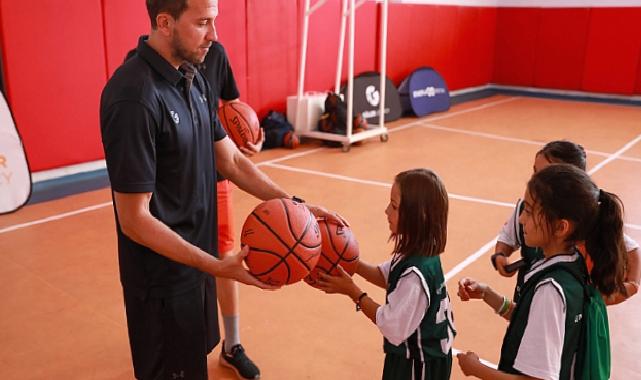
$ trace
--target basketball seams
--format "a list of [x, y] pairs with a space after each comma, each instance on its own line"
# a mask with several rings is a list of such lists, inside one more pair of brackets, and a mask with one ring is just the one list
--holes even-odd
[[287, 249], [287, 253], [282, 256], [274, 252], [262, 249], [252, 248], [253, 251], [270, 254], [275, 254], [278, 258], [277, 262], [272, 265], [270, 269], [259, 274], [254, 274], [257, 276], [264, 276], [274, 271], [281, 264], [285, 265], [287, 272], [287, 280], [283, 283], [287, 284], [291, 281], [292, 272], [291, 263], [287, 261], [287, 260], [292, 253], [297, 262], [305, 268], [308, 273], [312, 269], [295, 251], [299, 245], [312, 249], [317, 248], [322, 244], [312, 245], [312, 246], [302, 243], [302, 239], [306, 237], [310, 229], [311, 222], [315, 222], [315, 218], [310, 218], [311, 214], [307, 209], [307, 216], [308, 216], [304, 230], [300, 238], [297, 238], [295, 233], [292, 230], [292, 226], [288, 208], [284, 202], [280, 199], [280, 203], [283, 208], [290, 234], [294, 240], [294, 244], [290, 247], [273, 228], [254, 211], [250, 216], [253, 216], [258, 223], [267, 229], [276, 240], [279, 241], [282, 246]]
[[[248, 127], [249, 132], [251, 135], [252, 142], [256, 141], [256, 136], [255, 136], [250, 123], [236, 107], [236, 102], [231, 102], [233, 103], [229, 103], [229, 106], [235, 110], [237, 114], [245, 123]], [[238, 103], [239, 106], [243, 107], [245, 106], [240, 103]]]

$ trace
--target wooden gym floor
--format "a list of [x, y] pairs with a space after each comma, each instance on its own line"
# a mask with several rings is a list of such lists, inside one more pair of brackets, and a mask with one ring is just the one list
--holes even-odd
[[[295, 151], [278, 150], [262, 152], [256, 159], [266, 173], [293, 194], [340, 212], [351, 224], [360, 243], [362, 259], [377, 263], [387, 259], [391, 248], [384, 214], [393, 175], [408, 168], [429, 167], [439, 173], [451, 195], [448, 244], [442, 260], [453, 305], [458, 335], [453, 346], [458, 350], [473, 350], [490, 363], [496, 363], [506, 324], [481, 302], [461, 303], [456, 296], [456, 281], [465, 275], [482, 279], [506, 294], [511, 294], [514, 280], [499, 277], [488, 262], [497, 232], [511, 212], [513, 203], [519, 198], [530, 175], [534, 154], [547, 141], [564, 138], [583, 144], [588, 151], [589, 170], [598, 185], [621, 196], [626, 205], [627, 234], [641, 242], [641, 107], [524, 97], [496, 96], [460, 104], [446, 112], [421, 119], [403, 119], [392, 124], [388, 143], [372, 139], [346, 153], [314, 144], [306, 145]], [[28, 206], [16, 213], [0, 218], [0, 379], [128, 379], [133, 377], [117, 263], [114, 220], [109, 189], [104, 189]], [[375, 326], [361, 314], [355, 312], [352, 302], [344, 296], [326, 295], [302, 282], [271, 293], [248, 287], [241, 287], [241, 338], [249, 354], [261, 368], [263, 379], [380, 379], [383, 361], [382, 338]], [[613, 359], [613, 379], [640, 379], [641, 335], [641, 295], [609, 309]], [[238, 190], [234, 191], [237, 230], [258, 201]], [[209, 357], [210, 379], [233, 379], [233, 372], [218, 365], [219, 347]], [[384, 291], [365, 284], [364, 289], [380, 302], [384, 302]], [[452, 379], [464, 378], [455, 359]]]

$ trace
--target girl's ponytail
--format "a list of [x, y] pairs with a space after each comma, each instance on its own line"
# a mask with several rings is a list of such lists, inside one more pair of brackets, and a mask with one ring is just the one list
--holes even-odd
[[602, 294], [608, 296], [616, 292], [626, 293], [623, 285], [626, 266], [626, 257], [623, 239], [623, 206], [621, 201], [616, 195], [599, 189], [585, 172], [570, 164], [553, 164], [534, 174], [528, 183], [528, 190], [533, 199], [540, 207], [549, 232], [555, 221], [563, 219], [571, 221], [575, 228], [567, 239], [568, 249], [578, 243], [585, 241], [587, 251], [594, 264], [591, 274], [592, 282]]
[[594, 263], [591, 275], [592, 282], [602, 294], [607, 296], [617, 292], [626, 294], [624, 283], [626, 261], [625, 248], [623, 240], [623, 206], [621, 200], [614, 194], [599, 189], [598, 202], [598, 209], [592, 230], [586, 235], [586, 249]]

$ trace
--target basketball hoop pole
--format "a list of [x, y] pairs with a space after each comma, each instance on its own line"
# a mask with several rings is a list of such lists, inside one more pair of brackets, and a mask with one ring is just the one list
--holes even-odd
[[382, 15], [381, 26], [382, 30], [380, 51], [381, 49], [380, 64], [380, 95], [379, 127], [384, 128], [385, 109], [386, 89], [386, 61], [387, 39], [388, 15], [388, 0], [383, 0], [382, 9]]
[[354, 82], [355, 19], [356, 9], [368, 0], [341, 0], [341, 25], [337, 64], [336, 80], [334, 89], [336, 93], [340, 93], [340, 86], [344, 53], [346, 22], [349, 15], [349, 39], [347, 91], [345, 101], [347, 106], [346, 135], [342, 135], [329, 132], [308, 129], [309, 125], [303, 125], [302, 119], [310, 114], [309, 109], [301, 110], [306, 98], [304, 91], [306, 56], [308, 44], [309, 22], [310, 15], [324, 4], [327, 0], [318, 0], [310, 9], [310, 0], [305, 0], [300, 62], [297, 95], [287, 98], [289, 111], [289, 98], [296, 104], [296, 110], [291, 114], [297, 131], [300, 136], [338, 142], [342, 144], [344, 152], [348, 152], [352, 143], [378, 136], [382, 142], [388, 141], [387, 130], [384, 124], [385, 109], [386, 64], [388, 5], [388, 0], [375, 0], [383, 5], [380, 22], [382, 23], [380, 47], [381, 53], [380, 64], [381, 76], [379, 93], [379, 126], [353, 134]]
[[297, 93], [297, 102], [295, 122], [296, 125], [300, 125], [301, 121], [300, 117], [301, 101], [303, 97], [306, 68], [306, 59], [309, 28], [309, 17], [324, 4], [328, 0], [320, 0], [312, 7], [310, 7], [310, 0], [305, 0], [304, 16], [303, 23], [303, 30], [301, 52]]
[[335, 83], [335, 88], [334, 92], [337, 94], [340, 94], [340, 85], [341, 79], [343, 58], [344, 48], [344, 43], [346, 30], [346, 23], [348, 15], [347, 0], [341, 0], [342, 5], [341, 18], [341, 25], [339, 41], [339, 46], [337, 62], [336, 78]]

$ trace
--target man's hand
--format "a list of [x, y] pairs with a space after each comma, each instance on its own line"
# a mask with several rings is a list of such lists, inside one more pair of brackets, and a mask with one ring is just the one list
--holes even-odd
[[249, 246], [244, 246], [241, 251], [234, 255], [228, 255], [220, 259], [220, 271], [214, 275], [217, 277], [221, 277], [233, 279], [241, 283], [254, 286], [268, 290], [276, 290], [280, 288], [280, 286], [274, 286], [262, 282], [248, 272], [246, 268], [243, 265], [243, 261], [249, 252]]
[[259, 132], [258, 141], [255, 145], [250, 142], [246, 142], [246, 147], [239, 147], [239, 149], [244, 155], [248, 157], [252, 157], [256, 154], [261, 151], [263, 144], [265, 140], [264, 129], [259, 127]]
[[306, 205], [312, 214], [318, 218], [325, 218], [328, 222], [332, 222], [341, 226], [345, 226], [349, 227], [349, 223], [339, 214], [336, 212], [331, 212], [321, 206], [312, 205], [307, 203]]

